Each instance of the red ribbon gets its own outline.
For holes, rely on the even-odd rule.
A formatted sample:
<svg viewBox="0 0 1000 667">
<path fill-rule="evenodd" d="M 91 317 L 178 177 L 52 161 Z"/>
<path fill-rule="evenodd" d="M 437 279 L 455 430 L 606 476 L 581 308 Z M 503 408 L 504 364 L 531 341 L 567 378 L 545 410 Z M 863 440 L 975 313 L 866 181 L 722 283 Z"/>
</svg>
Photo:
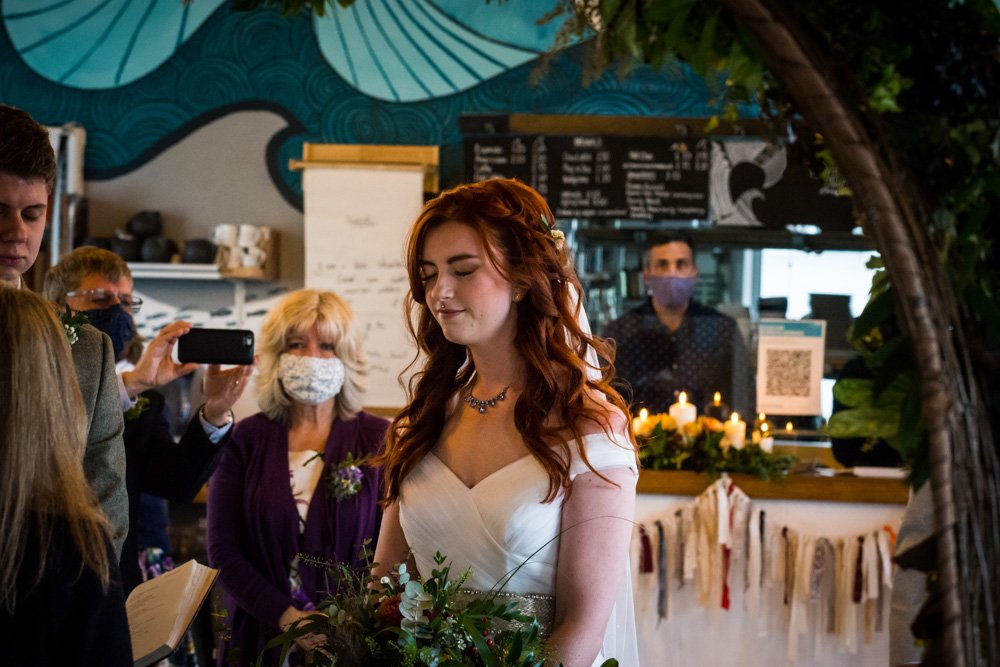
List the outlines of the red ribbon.
<svg viewBox="0 0 1000 667">
<path fill-rule="evenodd" d="M 651 541 L 648 534 L 645 529 L 641 524 L 639 527 L 640 534 L 641 550 L 639 568 L 639 573 L 650 573 L 654 572 L 654 566 L 653 562 Z"/>
</svg>

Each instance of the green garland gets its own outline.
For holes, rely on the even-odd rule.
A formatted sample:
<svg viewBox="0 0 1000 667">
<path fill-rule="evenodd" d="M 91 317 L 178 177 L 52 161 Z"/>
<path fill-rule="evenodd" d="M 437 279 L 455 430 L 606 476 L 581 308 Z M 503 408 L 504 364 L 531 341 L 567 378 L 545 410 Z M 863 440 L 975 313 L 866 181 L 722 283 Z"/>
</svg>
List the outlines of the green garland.
<svg viewBox="0 0 1000 667">
<path fill-rule="evenodd" d="M 795 461 L 793 455 L 769 453 L 756 444 L 749 444 L 741 449 L 723 445 L 724 434 L 720 422 L 702 417 L 696 422 L 697 426 L 689 429 L 687 433 L 665 427 L 659 422 L 647 433 L 638 435 L 640 460 L 643 468 L 653 470 L 685 470 L 705 473 L 712 479 L 719 477 L 723 472 L 749 474 L 765 480 L 785 477 Z"/>
</svg>

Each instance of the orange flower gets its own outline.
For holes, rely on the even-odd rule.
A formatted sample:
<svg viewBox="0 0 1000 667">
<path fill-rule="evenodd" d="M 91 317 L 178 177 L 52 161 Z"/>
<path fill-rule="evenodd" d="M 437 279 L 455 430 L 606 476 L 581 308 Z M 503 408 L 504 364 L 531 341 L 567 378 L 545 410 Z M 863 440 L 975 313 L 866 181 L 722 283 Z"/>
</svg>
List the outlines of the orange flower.
<svg viewBox="0 0 1000 667">
<path fill-rule="evenodd" d="M 662 413 L 658 415 L 660 426 L 665 431 L 677 431 L 677 424 L 675 418 L 667 413 Z"/>
<path fill-rule="evenodd" d="M 722 422 L 716 419 L 706 415 L 698 416 L 698 421 L 705 430 L 716 432 L 720 432 L 724 431 L 724 426 Z"/>
<path fill-rule="evenodd" d="M 684 435 L 691 438 L 697 438 L 703 433 L 703 425 L 697 420 L 684 424 L 682 431 Z"/>
<path fill-rule="evenodd" d="M 397 595 L 383 599 L 379 605 L 377 615 L 381 623 L 385 627 L 399 627 L 403 618 L 399 608 L 400 604 L 401 596 Z"/>
</svg>

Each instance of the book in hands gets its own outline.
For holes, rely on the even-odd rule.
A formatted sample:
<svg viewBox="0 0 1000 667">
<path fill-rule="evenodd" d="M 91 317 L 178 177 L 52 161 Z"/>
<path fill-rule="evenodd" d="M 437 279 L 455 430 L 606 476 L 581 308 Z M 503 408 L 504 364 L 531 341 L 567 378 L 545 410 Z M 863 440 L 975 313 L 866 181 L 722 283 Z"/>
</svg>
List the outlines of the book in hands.
<svg viewBox="0 0 1000 667">
<path fill-rule="evenodd" d="M 190 560 L 179 567 L 141 584 L 132 591 L 126 602 L 126 607 L 135 667 L 144 667 L 167 657 L 176 650 L 215 581 L 218 570 Z"/>
</svg>

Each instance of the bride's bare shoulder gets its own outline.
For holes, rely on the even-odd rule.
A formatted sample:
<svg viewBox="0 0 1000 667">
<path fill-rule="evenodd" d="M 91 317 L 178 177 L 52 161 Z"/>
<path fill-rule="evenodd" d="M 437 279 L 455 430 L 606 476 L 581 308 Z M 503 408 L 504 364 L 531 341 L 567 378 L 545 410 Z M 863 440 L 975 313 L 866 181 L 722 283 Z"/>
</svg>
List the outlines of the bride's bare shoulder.
<svg viewBox="0 0 1000 667">
<path fill-rule="evenodd" d="M 593 408 L 596 413 L 596 417 L 581 417 L 578 425 L 583 435 L 589 435 L 599 433 L 624 433 L 628 427 L 628 419 L 624 412 L 619 408 L 605 399 L 603 395 L 598 393 L 588 394 L 586 399 L 588 408 Z"/>
</svg>

